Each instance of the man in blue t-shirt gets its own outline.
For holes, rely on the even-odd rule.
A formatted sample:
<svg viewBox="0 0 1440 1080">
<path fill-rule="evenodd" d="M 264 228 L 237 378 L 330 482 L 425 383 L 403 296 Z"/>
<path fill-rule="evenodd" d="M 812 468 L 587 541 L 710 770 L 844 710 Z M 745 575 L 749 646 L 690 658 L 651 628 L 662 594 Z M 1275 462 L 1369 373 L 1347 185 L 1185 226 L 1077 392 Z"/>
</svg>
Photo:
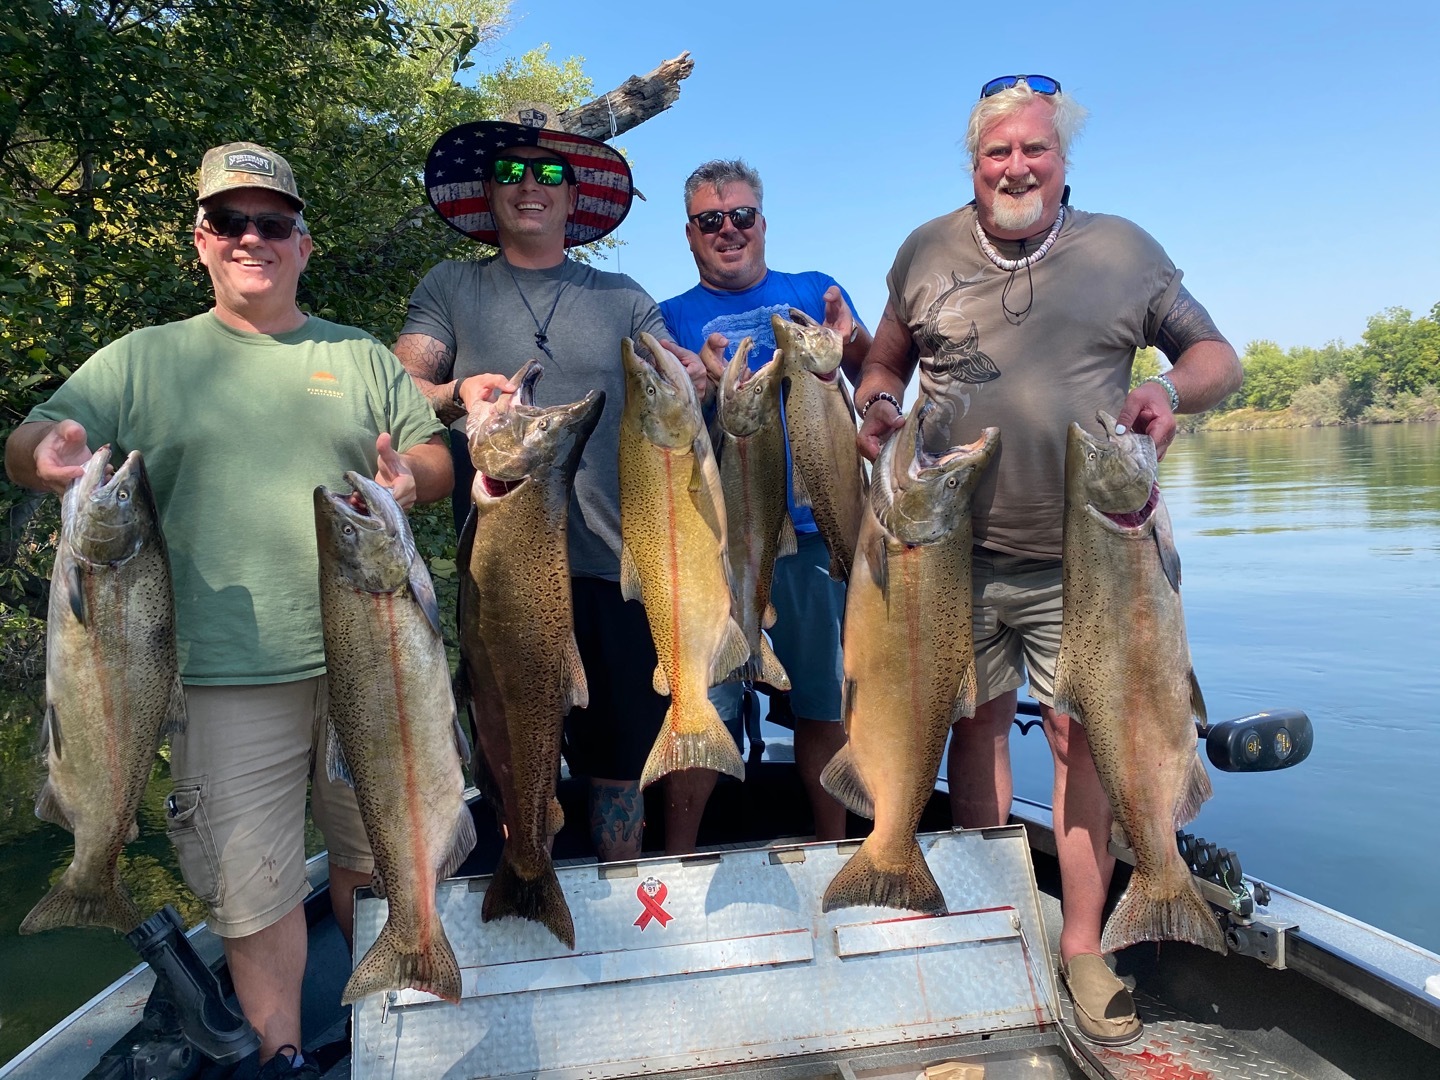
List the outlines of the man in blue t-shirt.
<svg viewBox="0 0 1440 1080">
<path fill-rule="evenodd" d="M 831 277 L 815 271 L 789 275 L 766 267 L 762 182 L 756 171 L 740 159 L 709 161 L 695 170 L 685 183 L 686 235 L 700 275 L 699 285 L 659 305 L 667 327 L 677 343 L 698 353 L 708 340 L 707 364 L 722 354 L 727 362 L 744 336 L 755 339 L 749 365 L 756 370 L 773 356 L 776 345 L 770 316 L 796 308 L 836 330 L 845 342 L 842 369 L 853 385 L 872 338 L 855 314 L 850 298 Z M 790 702 L 795 718 L 795 760 L 812 805 L 817 840 L 843 839 L 846 811 L 819 786 L 820 772 L 846 740 L 841 718 L 842 657 L 839 643 L 846 585 L 828 577 L 829 556 L 809 508 L 796 506 L 788 477 L 789 509 L 798 540 L 798 553 L 776 560 L 771 595 L 778 617 L 768 633 L 792 684 Z M 691 769 L 668 777 L 667 851 L 672 854 L 693 851 L 704 806 L 717 780 L 714 772 Z M 712 698 L 734 732 L 738 729 L 740 686 L 732 682 L 713 689 Z M 718 383 L 725 365 L 717 360 L 708 373 Z"/>
</svg>

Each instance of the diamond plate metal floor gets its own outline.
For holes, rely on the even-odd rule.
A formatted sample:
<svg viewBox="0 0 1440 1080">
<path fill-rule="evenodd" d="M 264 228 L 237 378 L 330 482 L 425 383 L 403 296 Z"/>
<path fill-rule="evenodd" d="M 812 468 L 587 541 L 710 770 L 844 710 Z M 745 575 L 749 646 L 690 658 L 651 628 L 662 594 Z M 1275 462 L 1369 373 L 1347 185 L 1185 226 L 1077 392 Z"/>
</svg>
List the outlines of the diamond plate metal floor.
<svg viewBox="0 0 1440 1080">
<path fill-rule="evenodd" d="M 1145 1027 L 1140 1040 L 1120 1048 L 1101 1047 L 1085 1040 L 1074 1023 L 1073 1004 L 1067 992 L 1060 993 L 1063 1019 L 1078 1047 L 1092 1055 L 1098 1065 L 1115 1080 L 1307 1080 L 1302 1073 L 1270 1060 L 1251 1047 L 1238 1044 L 1221 1027 L 1198 1023 L 1139 991 L 1134 993 L 1138 1014 Z"/>
</svg>

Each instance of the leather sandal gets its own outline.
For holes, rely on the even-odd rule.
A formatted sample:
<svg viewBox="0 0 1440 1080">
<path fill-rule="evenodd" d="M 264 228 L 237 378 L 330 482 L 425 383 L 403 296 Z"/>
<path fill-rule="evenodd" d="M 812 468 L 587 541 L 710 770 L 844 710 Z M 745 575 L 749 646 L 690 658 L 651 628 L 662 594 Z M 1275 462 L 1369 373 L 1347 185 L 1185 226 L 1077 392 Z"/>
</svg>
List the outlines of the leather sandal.
<svg viewBox="0 0 1440 1080">
<path fill-rule="evenodd" d="M 1077 954 L 1066 964 L 1062 964 L 1062 976 L 1074 1004 L 1074 1018 L 1082 1036 L 1101 1046 L 1120 1046 L 1133 1042 L 1141 1036 L 1143 1028 L 1137 1015 L 1133 999 L 1127 987 L 1111 970 L 1102 957 L 1094 954 Z"/>
</svg>

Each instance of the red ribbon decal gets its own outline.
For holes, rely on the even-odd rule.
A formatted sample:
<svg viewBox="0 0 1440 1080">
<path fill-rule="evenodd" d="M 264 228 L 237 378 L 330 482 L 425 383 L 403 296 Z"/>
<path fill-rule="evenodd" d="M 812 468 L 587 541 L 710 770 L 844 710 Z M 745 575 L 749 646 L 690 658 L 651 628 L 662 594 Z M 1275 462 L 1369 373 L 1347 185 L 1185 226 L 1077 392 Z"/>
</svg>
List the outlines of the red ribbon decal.
<svg viewBox="0 0 1440 1080">
<path fill-rule="evenodd" d="M 663 904 L 668 893 L 667 887 L 663 883 L 652 877 L 648 878 L 637 887 L 636 896 L 644 909 L 634 924 L 643 931 L 653 919 L 663 928 L 675 917 L 663 909 Z"/>
</svg>

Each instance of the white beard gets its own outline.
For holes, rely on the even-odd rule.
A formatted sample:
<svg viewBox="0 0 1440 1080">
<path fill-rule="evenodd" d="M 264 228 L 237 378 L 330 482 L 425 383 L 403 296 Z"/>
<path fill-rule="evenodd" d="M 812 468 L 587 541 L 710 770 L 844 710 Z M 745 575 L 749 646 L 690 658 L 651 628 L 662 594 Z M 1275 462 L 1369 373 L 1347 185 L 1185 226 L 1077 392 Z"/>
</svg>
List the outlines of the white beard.
<svg viewBox="0 0 1440 1080">
<path fill-rule="evenodd" d="M 1044 210 L 1044 201 L 1039 187 L 1034 187 L 1022 197 L 1017 199 L 1005 193 L 998 193 L 992 204 L 992 213 L 996 227 L 1007 232 L 1013 232 L 1028 229 L 1038 223 Z"/>
</svg>

